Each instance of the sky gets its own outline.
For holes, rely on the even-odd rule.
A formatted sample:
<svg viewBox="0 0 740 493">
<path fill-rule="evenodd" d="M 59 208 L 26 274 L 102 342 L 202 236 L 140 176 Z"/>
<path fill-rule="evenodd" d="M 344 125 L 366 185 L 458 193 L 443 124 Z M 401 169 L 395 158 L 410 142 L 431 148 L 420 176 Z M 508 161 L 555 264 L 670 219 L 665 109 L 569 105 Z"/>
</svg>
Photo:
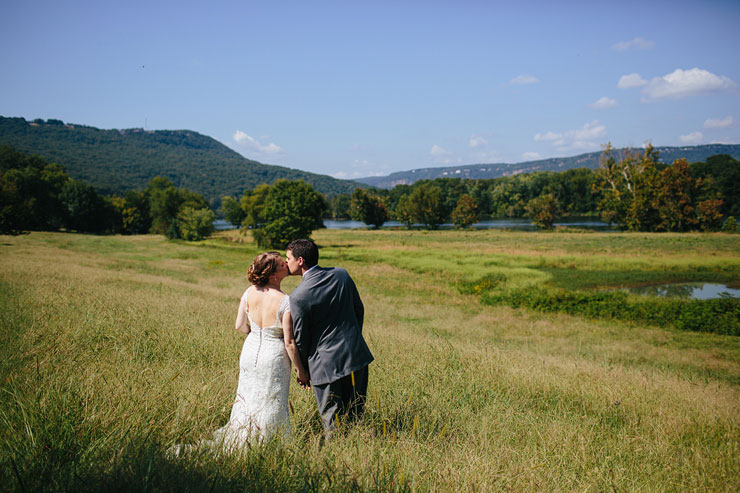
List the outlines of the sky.
<svg viewBox="0 0 740 493">
<path fill-rule="evenodd" d="M 486 163 L 512 163 L 598 151 L 608 142 L 617 147 L 700 145 L 712 143 L 740 144 L 740 0 L 506 1 L 351 1 L 110 1 L 0 0 L 0 116 L 52 119 L 106 129 L 192 130 L 214 138 L 250 159 L 348 179 L 419 168 Z"/>
</svg>

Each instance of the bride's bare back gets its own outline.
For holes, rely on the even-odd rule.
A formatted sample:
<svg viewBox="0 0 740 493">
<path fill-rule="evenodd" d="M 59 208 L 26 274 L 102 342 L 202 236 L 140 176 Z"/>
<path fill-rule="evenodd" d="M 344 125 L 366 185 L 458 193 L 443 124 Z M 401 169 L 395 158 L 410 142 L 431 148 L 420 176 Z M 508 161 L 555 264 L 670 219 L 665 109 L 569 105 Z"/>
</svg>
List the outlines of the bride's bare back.
<svg viewBox="0 0 740 493">
<path fill-rule="evenodd" d="M 261 328 L 270 327 L 280 325 L 280 321 L 277 317 L 278 311 L 285 294 L 278 290 L 271 288 L 254 286 L 249 295 L 247 305 L 247 310 L 253 322 Z"/>
</svg>

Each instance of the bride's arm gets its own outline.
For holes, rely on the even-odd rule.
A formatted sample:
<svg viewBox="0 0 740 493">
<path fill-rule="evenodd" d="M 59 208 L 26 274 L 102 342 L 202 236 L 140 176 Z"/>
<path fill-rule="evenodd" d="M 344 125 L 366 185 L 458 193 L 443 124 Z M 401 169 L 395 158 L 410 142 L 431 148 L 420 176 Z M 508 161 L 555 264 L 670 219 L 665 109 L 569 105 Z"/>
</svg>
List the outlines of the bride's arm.
<svg viewBox="0 0 740 493">
<path fill-rule="evenodd" d="M 243 298 L 240 303 L 236 320 L 235 325 L 235 329 L 238 331 L 248 335 L 250 332 L 250 328 L 247 316 L 246 315 L 246 302 Z"/>
<path fill-rule="evenodd" d="M 309 379 L 308 373 L 303 366 L 294 338 L 293 331 L 293 323 L 291 313 L 286 311 L 283 315 L 282 320 L 283 333 L 285 348 L 290 360 L 297 369 L 299 382 L 308 383 Z"/>
</svg>

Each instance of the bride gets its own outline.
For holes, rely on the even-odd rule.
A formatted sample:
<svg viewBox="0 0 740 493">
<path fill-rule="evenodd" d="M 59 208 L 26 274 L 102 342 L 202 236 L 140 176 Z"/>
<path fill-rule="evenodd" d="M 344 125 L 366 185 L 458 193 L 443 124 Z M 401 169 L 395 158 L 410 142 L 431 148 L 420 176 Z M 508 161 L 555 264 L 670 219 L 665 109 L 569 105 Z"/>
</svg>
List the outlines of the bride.
<svg viewBox="0 0 740 493">
<path fill-rule="evenodd" d="M 308 385 L 309 377 L 302 364 L 293 336 L 289 299 L 280 289 L 281 281 L 289 275 L 287 264 L 277 252 L 267 252 L 257 256 L 249 268 L 248 279 L 252 285 L 246 290 L 241 299 L 235 325 L 236 330 L 247 334 L 242 350 L 239 363 L 240 371 L 236 396 L 228 423 L 214 434 L 228 448 L 238 447 L 254 440 L 265 440 L 277 433 L 288 439 L 291 435 L 289 416 L 289 392 L 291 361 L 296 368 L 299 383 L 304 386 Z"/>
<path fill-rule="evenodd" d="M 291 437 L 289 417 L 289 393 L 291 362 L 295 365 L 299 384 L 308 388 L 309 376 L 302 364 L 293 336 L 293 327 L 288 296 L 280 290 L 281 281 L 289 274 L 287 265 L 278 252 L 268 252 L 256 256 L 248 271 L 248 279 L 251 284 L 241 298 L 235 325 L 236 330 L 247 334 L 241 353 L 239 363 L 240 370 L 236 396 L 228 424 L 214 432 L 213 439 L 200 441 L 200 446 L 221 447 L 226 450 L 237 450 L 247 444 L 266 440 L 275 435 L 279 435 L 286 439 Z M 170 452 L 175 456 L 195 448 L 191 445 L 173 445 Z"/>
</svg>

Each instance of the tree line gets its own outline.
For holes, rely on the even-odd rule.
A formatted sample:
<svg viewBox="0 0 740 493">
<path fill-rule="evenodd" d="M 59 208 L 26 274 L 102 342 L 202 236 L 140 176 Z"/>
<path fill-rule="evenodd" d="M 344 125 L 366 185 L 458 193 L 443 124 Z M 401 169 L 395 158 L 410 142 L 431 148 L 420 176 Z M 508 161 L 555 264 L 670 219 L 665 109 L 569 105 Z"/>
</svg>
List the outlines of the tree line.
<svg viewBox="0 0 740 493">
<path fill-rule="evenodd" d="M 500 217 L 528 217 L 541 228 L 549 229 L 561 215 L 593 215 L 629 231 L 738 231 L 734 217 L 740 215 L 740 162 L 728 155 L 714 155 L 704 162 L 689 164 L 684 160 L 677 160 L 672 164 L 661 164 L 654 149 L 649 146 L 642 152 L 617 155 L 609 144 L 603 151 L 600 169 L 572 169 L 562 172 L 538 172 L 485 180 L 441 178 L 397 186 L 390 190 L 357 188 L 350 194 L 338 194 L 329 199 L 302 180 L 277 180 L 272 185 L 261 184 L 238 197 L 223 196 L 220 211 L 228 222 L 252 231 L 253 237 L 263 247 L 278 248 L 323 226 L 323 218 L 358 220 L 378 228 L 392 218 L 410 227 L 436 228 L 449 220 L 462 229 L 483 218 Z M 8 146 L 0 146 L 0 234 L 16 234 L 30 230 L 71 230 L 83 232 L 121 234 L 163 234 L 170 238 L 201 239 L 211 234 L 216 216 L 203 196 L 186 188 L 178 188 L 166 177 L 154 177 L 143 190 L 130 190 L 121 195 L 101 195 L 89 184 L 69 177 L 63 167 L 36 156 L 28 156 Z"/>
<path fill-rule="evenodd" d="M 176 188 L 168 178 L 154 177 L 143 191 L 131 190 L 122 195 L 100 195 L 91 184 L 70 178 L 61 165 L 49 162 L 38 156 L 29 156 L 8 146 L 0 146 L 0 234 L 18 234 L 28 231 L 40 230 L 53 231 L 63 229 L 81 232 L 103 234 L 138 234 L 151 233 L 164 234 L 170 238 L 182 238 L 188 240 L 204 238 L 212 233 L 215 215 L 202 196 L 185 188 Z"/>
<path fill-rule="evenodd" d="M 378 227 L 391 218 L 410 226 L 417 225 L 433 228 L 450 221 L 459 227 L 467 227 L 480 219 L 526 217 L 542 228 L 550 228 L 558 217 L 576 215 L 600 217 L 605 222 L 631 231 L 686 231 L 691 230 L 714 231 L 722 228 L 727 219 L 740 215 L 740 162 L 728 155 L 713 155 L 704 162 L 688 164 L 685 159 L 676 160 L 673 164 L 660 163 L 653 147 L 649 146 L 641 153 L 626 152 L 618 156 L 609 144 L 602 154 L 600 167 L 595 170 L 581 168 L 558 172 L 537 172 L 491 179 L 467 180 L 451 178 L 418 181 L 412 185 L 399 185 L 390 190 L 356 190 L 351 194 L 336 194 L 330 201 L 330 212 L 333 219 L 353 219 Z"/>
</svg>

